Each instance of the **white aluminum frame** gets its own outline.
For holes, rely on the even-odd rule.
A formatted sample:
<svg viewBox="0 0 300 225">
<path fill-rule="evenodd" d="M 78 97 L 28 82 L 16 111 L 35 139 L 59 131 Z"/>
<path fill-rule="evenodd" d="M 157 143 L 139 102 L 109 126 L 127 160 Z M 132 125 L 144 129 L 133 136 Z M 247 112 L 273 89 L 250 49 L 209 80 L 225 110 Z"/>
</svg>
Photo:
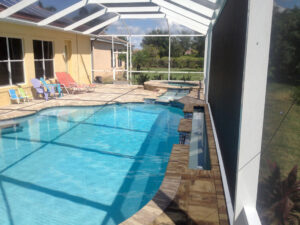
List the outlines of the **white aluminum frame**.
<svg viewBox="0 0 300 225">
<path fill-rule="evenodd" d="M 103 9 L 86 17 L 70 25 L 65 28 L 63 29 L 67 31 L 69 30 L 72 30 L 86 23 L 103 15 L 107 12 L 107 9 Z"/>
<path fill-rule="evenodd" d="M 149 0 L 89 0 L 89 3 L 95 3 L 106 4 L 106 3 L 110 4 L 125 3 L 146 3 L 151 1 Z"/>
<path fill-rule="evenodd" d="M 187 27 L 206 36 L 207 28 L 213 19 L 214 20 L 215 10 L 218 10 L 217 6 L 221 4 L 214 3 L 217 0 L 208 0 L 214 4 L 214 7 L 189 0 L 181 1 L 183 0 L 172 0 L 168 2 L 164 0 L 82 0 L 52 15 L 37 23 L 32 22 L 20 19 L 16 19 L 9 16 L 21 10 L 38 1 L 39 0 L 24 0 L 0 12 L 0 19 L 7 21 L 10 21 L 18 23 L 23 23 L 38 26 L 44 26 L 48 28 L 79 33 L 85 35 L 94 36 L 91 33 L 120 19 L 151 19 L 164 18 L 172 20 L 175 22 Z M 63 28 L 48 25 L 49 24 L 87 5 L 88 4 L 98 4 L 105 8 L 86 17 Z M 76 31 L 74 29 L 94 19 L 106 14 L 107 13 L 116 13 L 116 17 L 107 20 L 102 23 L 88 29 L 82 32 Z M 152 3 L 155 5 L 132 7 L 108 7 L 102 4 L 135 3 Z M 133 13 L 131 14 L 119 14 L 121 13 Z M 128 30 L 127 25 L 124 22 L 124 24 Z M 199 15 L 195 12 L 201 13 Z"/>
<path fill-rule="evenodd" d="M 267 78 L 268 71 L 269 51 L 271 32 L 273 4 L 273 0 L 249 0 L 248 7 L 247 36 L 245 46 L 245 53 L 243 77 L 243 86 L 241 100 L 240 125 L 239 134 L 237 172 L 235 198 L 235 216 L 236 224 L 240 224 L 259 225 L 256 221 L 260 218 L 250 218 L 255 215 L 256 208 L 258 183 L 260 164 L 261 146 L 263 126 Z M 244 212 L 246 216 L 240 216 Z M 251 216 L 247 215 L 248 212 Z"/>
<path fill-rule="evenodd" d="M 81 1 L 66 8 L 67 9 L 62 10 L 47 18 L 39 22 L 38 25 L 41 26 L 49 24 L 54 21 L 59 19 L 75 11 L 80 8 L 84 7 L 87 3 L 87 0 L 81 0 Z"/>
<path fill-rule="evenodd" d="M 211 22 L 210 20 L 205 17 L 201 16 L 200 15 L 185 9 L 177 6 L 168 2 L 160 0 L 152 0 L 152 2 L 164 8 L 174 11 L 174 12 L 193 20 L 196 22 L 200 23 L 206 26 L 208 26 Z"/>
<path fill-rule="evenodd" d="M 257 186 L 258 180 L 261 139 L 263 120 L 264 100 L 262 97 L 265 93 L 267 67 L 270 36 L 273 0 L 249 0 L 247 36 L 246 41 L 246 49 L 242 98 L 238 163 L 236 190 L 236 198 L 234 216 L 234 220 L 238 220 L 238 216 L 244 213 L 248 219 L 255 214 Z M 12 15 L 38 1 L 39 0 L 23 0 L 0 12 L 0 20 L 29 25 L 34 26 L 41 26 L 51 29 L 98 37 L 91 33 L 112 23 L 120 19 L 129 18 L 139 19 L 164 17 L 200 33 L 206 35 L 210 26 L 213 26 L 224 5 L 225 0 L 207 0 L 215 5 L 210 7 L 205 4 L 191 0 L 170 0 L 167 2 L 163 0 L 84 0 L 72 5 L 37 23 L 9 17 Z M 65 29 L 48 25 L 52 22 L 61 18 L 88 4 L 141 3 L 149 3 L 151 2 L 158 6 L 135 7 L 104 7 L 105 11 L 101 10 L 88 16 L 85 18 L 67 26 Z M 116 16 L 83 32 L 78 32 L 73 29 L 107 13 L 108 12 L 115 12 Z M 129 63 L 127 59 L 127 77 L 132 78 L 132 72 L 145 72 L 143 71 L 132 71 L 132 36 L 151 36 L 149 35 L 134 35 L 128 34 L 127 39 L 129 36 L 129 57 Z M 209 72 L 210 58 L 207 58 L 205 73 L 207 85 L 207 93 L 209 84 Z M 152 35 L 155 36 L 168 37 L 184 35 Z M 147 14 L 152 11 L 164 13 L 162 14 Z M 131 12 L 134 14 L 119 14 L 119 12 Z M 206 55 L 209 55 L 210 50 L 207 45 Z M 242 224 L 246 221 L 239 221 L 235 224 Z M 257 225 L 257 220 L 253 220 L 252 223 Z M 139 10 L 144 10 L 139 14 L 135 14 Z M 169 65 L 168 74 L 172 73 Z M 253 86 L 257 87 L 253 93 Z M 9 68 L 10 74 L 11 77 L 11 68 Z M 24 67 L 24 57 L 23 59 L 23 69 Z M 164 73 L 167 71 L 158 71 Z M 252 222 L 247 220 L 248 224 Z"/>
<path fill-rule="evenodd" d="M 141 14 L 120 14 L 120 19 L 156 19 L 165 18 L 166 16 L 167 15 L 160 13 L 161 14 L 156 13 L 158 14 L 145 14 L 139 13 Z"/>
<path fill-rule="evenodd" d="M 188 18 L 177 13 L 166 8 L 160 8 L 160 12 L 165 13 L 167 17 L 168 18 L 169 18 L 173 21 L 191 29 L 200 33 L 204 34 L 205 35 L 207 33 L 208 27 L 202 24 Z"/>
<path fill-rule="evenodd" d="M 171 0 L 171 1 L 176 3 L 187 8 L 193 9 L 193 10 L 202 14 L 210 18 L 213 18 L 214 12 L 214 10 L 205 6 L 190 0 Z"/>
<path fill-rule="evenodd" d="M 204 72 L 179 71 L 172 71 L 171 64 L 171 37 L 175 37 L 179 36 L 186 37 L 186 36 L 191 37 L 195 37 L 204 36 L 202 35 L 173 35 L 169 34 L 163 35 L 164 34 L 158 35 L 146 35 L 148 34 L 142 35 L 118 35 L 124 37 L 128 38 L 129 40 L 129 44 L 127 41 L 127 52 L 114 52 L 114 41 L 113 37 L 116 37 L 116 35 L 98 35 L 97 38 L 104 37 L 112 37 L 112 42 L 111 40 L 113 54 L 112 55 L 113 64 L 111 70 L 94 70 L 92 67 L 92 72 L 112 72 L 113 74 L 113 80 L 115 80 L 115 73 L 123 71 L 126 72 L 127 81 L 128 80 L 132 81 L 132 73 L 151 73 L 164 74 L 168 74 L 168 80 L 170 80 L 170 75 L 173 74 L 197 74 L 201 75 L 202 73 L 204 76 Z M 152 71 L 142 70 L 140 71 L 132 70 L 132 47 L 131 40 L 132 36 L 135 37 L 168 37 L 169 39 L 169 47 L 168 66 L 168 70 L 166 71 Z M 126 53 L 126 60 L 127 58 L 126 67 L 127 69 L 124 70 L 120 70 L 116 69 L 115 62 L 115 54 L 119 54 L 117 53 Z"/>
<path fill-rule="evenodd" d="M 34 3 L 38 1 L 39 0 L 24 0 L 22 1 L 21 1 L 10 7 L 6 9 L 1 12 L 0 13 L 0 18 L 4 18 L 9 16 L 21 10 Z"/>
<path fill-rule="evenodd" d="M 109 19 L 102 23 L 87 30 L 82 33 L 84 34 L 90 34 L 97 30 L 98 30 L 106 26 L 119 20 L 120 18 L 120 16 L 118 15 L 114 17 L 113 17 L 110 19 Z"/>
<path fill-rule="evenodd" d="M 158 12 L 159 10 L 159 6 L 149 6 L 147 7 L 108 7 L 108 12 L 116 12 L 114 13 L 123 12 Z"/>
</svg>

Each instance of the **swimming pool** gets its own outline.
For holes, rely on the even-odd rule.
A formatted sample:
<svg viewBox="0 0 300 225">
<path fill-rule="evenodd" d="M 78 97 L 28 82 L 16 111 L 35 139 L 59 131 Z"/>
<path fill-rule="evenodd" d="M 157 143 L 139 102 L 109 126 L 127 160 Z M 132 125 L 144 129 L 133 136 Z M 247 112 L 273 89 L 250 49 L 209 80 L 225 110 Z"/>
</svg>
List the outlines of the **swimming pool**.
<svg viewBox="0 0 300 225">
<path fill-rule="evenodd" d="M 95 107 L 64 107 L 44 110 L 33 116 L 17 119 L 12 122 L 18 125 L 0 130 L 0 225 L 31 225 L 41 224 L 54 225 L 113 225 L 118 224 L 131 216 L 146 204 L 156 193 L 163 179 L 173 143 L 178 143 L 179 137 L 177 131 L 179 120 L 184 117 L 181 109 L 164 105 L 138 104 L 118 104 Z"/>
</svg>

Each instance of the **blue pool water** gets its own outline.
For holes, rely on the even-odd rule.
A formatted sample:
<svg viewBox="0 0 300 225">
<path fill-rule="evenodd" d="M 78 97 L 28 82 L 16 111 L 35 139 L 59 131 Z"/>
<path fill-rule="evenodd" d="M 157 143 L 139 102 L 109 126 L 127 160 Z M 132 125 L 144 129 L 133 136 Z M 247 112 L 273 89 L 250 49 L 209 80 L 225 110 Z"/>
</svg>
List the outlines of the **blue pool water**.
<svg viewBox="0 0 300 225">
<path fill-rule="evenodd" d="M 167 92 L 166 92 L 162 95 L 159 97 L 157 101 L 162 102 L 167 102 L 180 99 L 181 98 L 189 94 L 190 91 L 186 89 L 174 89 L 168 88 Z"/>
<path fill-rule="evenodd" d="M 180 82 L 168 82 L 168 85 L 176 86 L 181 87 L 190 87 L 197 86 L 197 84 L 190 83 Z"/>
<path fill-rule="evenodd" d="M 0 225 L 113 225 L 118 224 L 131 216 L 141 208 L 155 195 L 163 179 L 172 146 L 179 139 L 177 131 L 179 120 L 184 117 L 181 109 L 164 105 L 138 104 L 123 104 L 94 107 L 70 107 L 56 108 L 44 110 L 33 116 L 19 119 L 13 122 L 20 125 L 9 128 L 1 129 L 0 148 Z"/>
</svg>

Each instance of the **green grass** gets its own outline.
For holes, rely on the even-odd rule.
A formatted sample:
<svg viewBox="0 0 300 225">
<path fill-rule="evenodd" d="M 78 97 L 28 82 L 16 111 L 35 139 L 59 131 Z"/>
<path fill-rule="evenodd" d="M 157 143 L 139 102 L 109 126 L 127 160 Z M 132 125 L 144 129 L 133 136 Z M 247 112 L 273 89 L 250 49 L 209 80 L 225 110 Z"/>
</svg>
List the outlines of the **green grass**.
<svg viewBox="0 0 300 225">
<path fill-rule="evenodd" d="M 283 119 L 291 105 L 293 101 L 291 97 L 293 89 L 293 86 L 268 81 L 264 122 L 264 127 L 262 147 L 261 170 L 260 178 L 264 178 L 269 174 L 268 161 L 277 163 L 281 169 L 283 177 L 287 175 L 294 165 L 299 165 L 300 159 L 300 105 L 294 104 L 284 120 Z M 298 169 L 298 178 L 300 172 Z M 279 124 L 283 121 L 281 125 Z"/>
<path fill-rule="evenodd" d="M 171 71 L 179 71 L 192 72 L 196 72 L 198 73 L 184 74 L 171 73 L 171 79 L 174 80 L 182 80 L 185 76 L 187 81 L 189 76 L 191 81 L 196 81 L 203 80 L 203 74 L 199 74 L 198 72 L 202 72 L 204 70 L 201 68 L 197 69 L 185 68 L 171 68 Z M 168 71 L 168 68 L 162 68 L 153 67 L 149 68 L 141 68 L 141 71 L 145 70 L 150 71 Z M 148 73 L 144 72 L 142 73 L 148 75 L 149 79 L 149 80 L 153 80 L 157 79 L 156 75 L 159 75 L 159 73 Z M 113 79 L 111 74 L 111 77 L 103 77 L 103 83 L 109 84 L 113 83 Z M 124 76 L 120 75 L 117 76 L 117 80 L 126 80 L 126 72 L 122 75 Z M 133 77 L 133 83 L 136 84 L 136 78 L 140 73 L 132 73 Z M 168 78 L 168 74 L 166 73 L 161 73 L 162 76 L 161 80 L 167 80 Z M 134 71 L 137 68 L 133 68 Z"/>
<path fill-rule="evenodd" d="M 195 81 L 203 80 L 203 74 L 195 73 L 188 74 L 172 73 L 171 74 L 171 79 L 174 80 L 183 80 L 183 78 L 188 79 L 186 78 L 190 77 L 190 80 Z M 201 68 L 197 69 L 185 68 L 172 68 L 171 71 L 176 71 L 195 72 L 201 72 L 204 70 Z M 168 71 L 168 68 L 141 68 L 141 71 L 145 70 L 150 71 Z M 149 80 L 153 80 L 157 79 L 158 73 L 151 73 L 143 72 L 143 74 L 145 74 L 149 76 Z M 162 78 L 160 79 L 163 80 L 167 80 L 168 78 L 168 74 L 166 73 L 161 73 Z M 135 77 L 138 76 L 139 73 L 134 74 L 133 72 L 134 82 L 136 81 Z"/>
</svg>

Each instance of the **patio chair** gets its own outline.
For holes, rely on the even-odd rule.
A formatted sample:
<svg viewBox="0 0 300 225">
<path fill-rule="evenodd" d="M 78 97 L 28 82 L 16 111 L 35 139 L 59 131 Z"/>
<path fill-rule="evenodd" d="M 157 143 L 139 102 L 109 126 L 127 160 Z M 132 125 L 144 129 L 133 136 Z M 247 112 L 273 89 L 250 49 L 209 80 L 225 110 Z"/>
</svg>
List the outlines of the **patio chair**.
<svg viewBox="0 0 300 225">
<path fill-rule="evenodd" d="M 21 88 L 18 88 L 18 90 L 20 97 L 24 98 L 25 99 L 29 102 L 31 100 L 33 100 L 33 96 L 32 95 L 25 92 L 23 88 L 19 87 Z"/>
<path fill-rule="evenodd" d="M 52 92 L 48 92 L 48 89 L 46 92 L 45 90 L 41 83 L 38 79 L 34 78 L 30 80 L 32 81 L 31 82 L 38 95 L 44 95 L 45 100 L 48 101 L 49 94 L 51 93 L 55 94 L 53 86 L 51 89 L 50 87 L 50 90 Z"/>
<path fill-rule="evenodd" d="M 46 86 L 47 91 L 51 93 L 51 88 L 52 88 L 56 89 L 59 95 L 57 96 L 59 97 L 63 96 L 63 94 L 60 84 L 49 84 L 45 82 L 47 81 L 43 80 L 45 79 L 41 77 L 40 80 L 42 83 L 45 88 Z"/>
<path fill-rule="evenodd" d="M 21 96 L 17 96 L 16 91 L 13 89 L 9 89 L 10 100 L 11 98 L 12 101 L 16 101 L 19 105 L 20 104 L 20 100 L 23 100 L 24 102 L 24 98 Z"/>
<path fill-rule="evenodd" d="M 86 92 L 94 91 L 96 85 L 92 84 L 88 85 L 84 84 L 80 84 L 74 81 L 74 80 L 71 76 L 71 75 L 65 72 L 58 72 L 57 71 L 56 76 L 59 82 L 65 89 L 68 93 L 69 93 L 67 89 L 71 89 L 73 93 L 77 91 L 88 91 Z"/>
</svg>

